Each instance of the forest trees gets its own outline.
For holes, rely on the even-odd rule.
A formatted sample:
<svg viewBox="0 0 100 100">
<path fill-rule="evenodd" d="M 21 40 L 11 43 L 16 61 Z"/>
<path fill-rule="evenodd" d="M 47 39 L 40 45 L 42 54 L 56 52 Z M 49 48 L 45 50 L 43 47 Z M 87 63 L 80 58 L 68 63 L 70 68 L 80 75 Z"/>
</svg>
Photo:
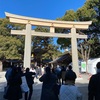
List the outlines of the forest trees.
<svg viewBox="0 0 100 100">
<path fill-rule="evenodd" d="M 56 58 L 63 53 L 60 52 L 60 51 L 58 46 L 53 43 L 53 38 L 47 37 L 32 37 L 32 46 L 33 44 L 32 48 L 32 52 L 36 61 L 37 60 L 40 62 L 44 60 L 48 60 L 48 59 L 52 60 Z M 50 31 L 48 27 L 37 27 L 36 26 L 35 31 L 40 32 L 49 32 Z"/>
<path fill-rule="evenodd" d="M 23 29 L 24 27 L 24 25 L 20 25 L 20 26 L 17 24 L 11 24 L 8 19 L 4 18 L 3 20 L 1 17 L 0 22 L 0 59 L 3 59 L 1 60 L 6 59 L 21 59 L 23 54 L 23 46 L 22 37 L 18 36 L 14 36 L 10 34 L 11 29 Z"/>
<path fill-rule="evenodd" d="M 23 59 L 24 53 L 24 43 L 25 37 L 20 35 L 13 35 L 10 33 L 12 29 L 13 30 L 20 30 L 25 29 L 25 25 L 15 24 L 10 23 L 8 19 L 6 18 L 1 18 L 0 21 L 0 59 Z M 32 37 L 32 53 L 37 56 L 34 56 L 41 59 L 45 59 L 47 58 L 52 59 L 56 57 L 60 54 L 62 53 L 59 51 L 57 46 L 53 44 L 53 38 L 45 37 Z M 49 31 L 48 28 L 44 28 L 38 27 L 34 30 L 39 31 L 45 32 Z M 38 52 L 36 51 L 41 50 Z"/>
<path fill-rule="evenodd" d="M 84 59 L 82 60 L 88 60 L 90 58 L 100 57 L 100 50 L 99 52 L 100 46 L 99 47 L 100 43 L 100 27 L 99 29 L 100 25 L 100 1 L 98 0 L 87 0 L 87 1 L 82 8 L 78 9 L 76 13 L 78 17 L 78 20 L 81 21 L 87 21 L 92 20 L 92 24 L 89 28 L 88 30 L 82 32 L 88 35 L 88 39 L 83 42 L 85 43 L 80 44 L 81 46 L 81 51 L 83 48 L 84 52 Z"/>
<path fill-rule="evenodd" d="M 90 58 L 100 57 L 100 0 L 87 0 L 85 4 L 75 12 L 74 10 L 70 10 L 66 11 L 65 15 L 61 18 L 56 19 L 58 20 L 71 21 L 92 21 L 92 25 L 90 26 L 88 30 L 82 31 L 83 30 L 78 30 L 76 31 L 80 34 L 86 34 L 88 35 L 88 39 L 87 40 L 83 39 L 83 40 L 78 39 L 78 50 L 81 58 L 85 61 L 89 59 Z M 66 42 L 70 40 L 68 39 L 58 39 L 58 42 L 61 46 L 62 44 L 62 48 L 64 45 L 64 48 L 69 47 L 70 49 L 71 45 L 70 47 L 70 43 L 69 41 L 67 45 L 64 44 L 67 44 L 63 41 L 67 41 Z M 64 32 L 67 34 L 67 33 L 69 30 L 70 29 L 65 29 L 61 31 Z"/>
</svg>

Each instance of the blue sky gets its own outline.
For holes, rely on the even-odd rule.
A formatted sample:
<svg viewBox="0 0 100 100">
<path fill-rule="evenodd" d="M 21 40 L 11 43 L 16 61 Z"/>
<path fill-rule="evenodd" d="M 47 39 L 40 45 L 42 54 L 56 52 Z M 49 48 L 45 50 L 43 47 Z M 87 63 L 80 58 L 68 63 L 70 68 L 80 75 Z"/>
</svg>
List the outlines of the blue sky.
<svg viewBox="0 0 100 100">
<path fill-rule="evenodd" d="M 67 10 L 68 10 L 72 9 L 76 11 L 79 8 L 83 6 L 86 0 L 0 0 L 0 18 L 4 18 L 5 16 L 5 12 L 7 12 L 20 15 L 39 18 L 46 19 L 56 20 L 54 19 L 59 18 L 63 16 Z"/>
<path fill-rule="evenodd" d="M 51 19 L 55 19 L 59 17 L 61 17 L 65 14 L 66 10 L 68 10 L 72 9 L 76 10 L 82 6 L 84 5 L 82 4 L 84 4 L 86 0 L 0 0 L 0 18 L 5 17 L 5 16 L 4 12 L 8 12 L 10 13 L 22 15 L 27 16 L 41 18 Z"/>
</svg>

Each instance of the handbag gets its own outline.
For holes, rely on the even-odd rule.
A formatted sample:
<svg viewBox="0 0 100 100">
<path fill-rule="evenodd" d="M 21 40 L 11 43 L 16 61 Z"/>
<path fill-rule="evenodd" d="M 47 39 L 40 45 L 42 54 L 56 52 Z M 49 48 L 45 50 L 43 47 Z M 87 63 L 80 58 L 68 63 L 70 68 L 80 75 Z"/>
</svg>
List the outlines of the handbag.
<svg viewBox="0 0 100 100">
<path fill-rule="evenodd" d="M 22 92 L 28 92 L 29 90 L 28 83 L 27 85 L 26 77 L 24 76 L 21 77 L 22 81 L 21 88 Z"/>
</svg>

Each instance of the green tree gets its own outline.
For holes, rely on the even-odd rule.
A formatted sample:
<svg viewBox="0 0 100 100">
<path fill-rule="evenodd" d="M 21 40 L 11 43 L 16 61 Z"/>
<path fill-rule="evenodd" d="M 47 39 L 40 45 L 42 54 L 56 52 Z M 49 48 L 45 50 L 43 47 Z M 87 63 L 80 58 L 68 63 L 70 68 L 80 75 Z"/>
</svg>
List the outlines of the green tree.
<svg viewBox="0 0 100 100">
<path fill-rule="evenodd" d="M 8 19 L 6 18 L 0 18 L 0 35 L 7 36 L 15 36 L 10 34 L 11 30 L 11 29 L 16 30 L 18 30 L 25 29 L 25 25 L 16 24 L 10 23 Z"/>
<path fill-rule="evenodd" d="M 81 58 L 82 56 L 83 60 L 85 60 L 91 57 L 99 57 L 100 51 L 98 51 L 100 42 L 100 27 L 99 29 L 100 25 L 100 0 L 87 0 L 85 4 L 75 12 L 73 10 L 69 10 L 65 12 L 65 14 L 62 18 L 58 18 L 57 20 L 72 21 L 90 21 L 90 20 L 92 21 L 92 25 L 90 25 L 89 29 L 84 31 L 82 30 L 78 30 L 77 28 L 77 32 L 80 34 L 86 34 L 88 35 L 88 39 L 87 40 L 83 39 L 83 40 L 78 39 L 78 45 L 79 49 L 78 47 L 79 52 L 82 54 Z M 69 40 L 67 39 L 58 39 L 58 44 L 60 44 L 62 48 L 72 47 L 70 45 L 70 42 L 66 42 Z M 66 33 L 71 31 L 70 30 L 66 31 L 66 29 L 61 30 L 62 33 L 66 32 L 64 33 L 68 34 Z M 96 44 L 95 46 L 93 45 Z M 95 51 L 97 52 L 94 52 Z M 84 58 L 85 57 L 87 58 Z"/>
<path fill-rule="evenodd" d="M 69 10 L 65 12 L 65 14 L 61 19 L 65 21 L 76 21 L 77 20 L 77 16 L 75 11 L 73 10 Z"/>
<path fill-rule="evenodd" d="M 57 20 L 66 21 L 76 21 L 77 19 L 76 11 L 75 13 L 74 10 L 69 10 L 67 11 L 66 11 L 64 16 L 62 18 L 58 18 Z M 71 46 L 71 39 L 67 38 L 58 38 L 57 43 L 59 44 L 61 49 L 64 49 L 72 47 Z M 61 33 L 64 34 L 62 33 L 66 34 L 70 33 L 70 29 L 65 29 L 57 28 L 56 31 L 57 33 Z"/>
<path fill-rule="evenodd" d="M 55 58 L 60 54 L 62 53 L 58 50 L 58 46 L 54 45 L 53 42 L 53 38 L 47 37 L 32 37 L 32 52 L 36 60 L 39 60 L 40 63 L 43 59 L 49 59 L 53 60 Z M 49 32 L 49 28 L 47 27 L 37 27 L 35 30 L 35 31 L 40 32 L 41 32 L 41 36 L 42 34 L 42 32 Z"/>
<path fill-rule="evenodd" d="M 76 13 L 77 13 L 78 19 L 80 21 L 87 21 L 92 20 L 92 24 L 89 28 L 88 30 L 84 31 L 83 32 L 88 35 L 88 40 L 83 43 L 85 47 L 86 45 L 85 49 L 86 47 L 90 53 L 86 55 L 88 55 L 88 58 L 92 57 L 92 58 L 96 57 L 100 57 L 100 51 L 98 51 L 100 43 L 99 38 L 100 40 L 100 27 L 99 29 L 100 25 L 100 1 L 98 0 L 88 0 L 84 5 L 84 6 L 79 9 L 78 9 Z M 81 47 L 83 47 L 82 44 Z"/>
<path fill-rule="evenodd" d="M 21 57 L 22 57 L 20 53 L 19 54 L 22 44 L 20 40 L 13 37 L 13 38 L 8 36 L 4 36 L 0 35 L 0 57 L 5 57 L 7 59 L 21 59 Z"/>
<path fill-rule="evenodd" d="M 0 42 L 0 58 L 3 59 L 3 58 L 10 59 L 22 59 L 24 54 L 24 36 L 18 35 L 13 35 L 10 33 L 12 29 L 13 30 L 20 30 L 25 29 L 25 25 L 16 24 L 10 23 L 8 19 L 6 18 L 0 18 L 0 39 L 1 37 Z M 50 55 L 54 54 L 53 55 L 55 54 L 53 53 L 50 52 L 51 49 L 57 51 L 58 53 L 58 47 L 52 44 L 53 42 L 53 38 L 45 37 L 32 37 L 32 54 L 33 52 L 35 56 L 36 55 L 35 57 L 43 59 L 41 58 L 45 58 L 48 57 L 46 54 L 46 53 Z M 49 28 L 45 27 L 47 28 L 42 27 L 38 27 L 34 30 L 36 31 L 47 32 L 49 32 Z M 50 57 L 52 58 L 54 56 Z M 44 53 L 45 55 L 43 55 Z"/>
<path fill-rule="evenodd" d="M 10 23 L 8 19 L 6 18 L 0 18 L 0 58 L 3 59 L 3 58 L 10 59 L 21 59 L 23 55 L 23 52 L 24 48 L 23 50 L 24 46 L 24 38 L 21 36 L 17 36 L 16 34 L 16 36 L 11 34 L 10 31 L 11 33 L 11 29 L 16 30 L 20 29 L 24 29 L 25 27 L 25 25 L 14 24 Z"/>
</svg>

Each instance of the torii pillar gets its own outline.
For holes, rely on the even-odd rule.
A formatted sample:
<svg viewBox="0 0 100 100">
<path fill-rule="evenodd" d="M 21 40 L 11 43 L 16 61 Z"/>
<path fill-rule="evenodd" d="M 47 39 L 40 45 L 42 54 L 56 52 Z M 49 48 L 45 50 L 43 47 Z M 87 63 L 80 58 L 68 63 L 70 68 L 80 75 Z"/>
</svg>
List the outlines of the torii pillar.
<svg viewBox="0 0 100 100">
<path fill-rule="evenodd" d="M 93 22 L 92 21 L 80 22 L 64 21 L 59 21 L 49 20 L 34 18 L 22 16 L 17 15 L 8 13 L 4 13 L 6 14 L 6 16 L 11 20 L 9 21 L 13 23 L 26 24 L 26 30 L 11 30 L 11 34 L 21 35 L 25 35 L 25 43 L 24 58 L 24 67 L 27 68 L 25 67 L 30 67 L 31 61 L 31 35 L 36 36 L 54 37 L 65 38 L 71 38 L 72 50 L 72 59 L 73 69 L 76 73 L 78 76 L 79 72 L 78 58 L 77 47 L 77 38 L 83 39 L 87 38 L 87 35 L 78 35 L 80 34 L 76 33 L 76 29 L 88 29 L 89 25 Z M 46 26 L 50 27 L 50 31 L 49 33 L 41 32 L 36 32 L 31 30 L 31 26 L 33 25 L 38 26 Z M 55 28 L 58 28 L 56 27 L 61 28 L 69 28 L 71 29 L 71 33 L 67 34 L 57 33 L 55 33 Z"/>
<path fill-rule="evenodd" d="M 72 38 L 71 37 L 72 50 L 72 60 L 73 70 L 77 73 L 78 73 L 79 76 L 79 69 L 78 70 L 79 67 L 78 60 L 78 56 L 77 45 L 77 41 L 76 32 L 76 28 L 73 27 L 71 30 Z M 76 68 L 77 66 L 78 68 Z M 76 66 L 76 67 L 75 68 L 75 66 Z"/>
<path fill-rule="evenodd" d="M 31 63 L 31 24 L 28 23 L 26 26 L 25 39 L 25 44 L 24 57 L 24 66 L 25 68 L 29 67 L 30 69 Z M 28 34 L 27 35 L 27 33 L 28 33 Z"/>
</svg>

